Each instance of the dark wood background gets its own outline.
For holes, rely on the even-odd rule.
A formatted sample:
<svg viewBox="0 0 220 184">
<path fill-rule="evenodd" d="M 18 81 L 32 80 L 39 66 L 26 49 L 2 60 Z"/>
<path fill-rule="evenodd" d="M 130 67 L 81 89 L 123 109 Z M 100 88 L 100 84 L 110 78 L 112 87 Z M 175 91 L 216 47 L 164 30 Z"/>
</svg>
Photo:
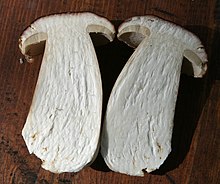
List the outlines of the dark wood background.
<svg viewBox="0 0 220 184">
<path fill-rule="evenodd" d="M 0 0 L 0 184 L 7 184 L 109 184 L 159 184 L 183 184 L 187 183 L 194 184 L 215 184 L 220 183 L 220 106 L 220 37 L 219 33 L 220 17 L 220 0 L 118 0 Z M 100 154 L 93 164 L 78 173 L 73 173 L 53 174 L 41 168 L 41 161 L 33 155 L 29 154 L 21 135 L 21 131 L 28 113 L 39 71 L 42 56 L 37 57 L 34 63 L 30 64 L 26 63 L 20 65 L 19 60 L 22 56 L 19 51 L 18 46 L 18 40 L 20 35 L 25 28 L 38 17 L 44 16 L 50 14 L 64 12 L 78 12 L 81 11 L 89 11 L 106 17 L 114 23 L 116 27 L 122 21 L 132 16 L 150 14 L 156 15 L 160 17 L 178 24 L 195 33 L 203 41 L 209 57 L 209 69 L 207 75 L 202 79 L 195 79 L 191 77 L 183 75 L 181 77 L 180 86 L 174 122 L 174 129 L 172 143 L 172 152 L 168 158 L 158 171 L 150 174 L 146 173 L 144 177 L 132 177 L 110 171 L 106 166 Z M 105 111 L 106 105 L 110 91 L 121 69 L 133 51 L 125 45 L 116 40 L 114 42 L 102 47 L 97 47 L 96 50 L 102 75 L 104 95 L 104 104 L 103 111 Z"/>
</svg>

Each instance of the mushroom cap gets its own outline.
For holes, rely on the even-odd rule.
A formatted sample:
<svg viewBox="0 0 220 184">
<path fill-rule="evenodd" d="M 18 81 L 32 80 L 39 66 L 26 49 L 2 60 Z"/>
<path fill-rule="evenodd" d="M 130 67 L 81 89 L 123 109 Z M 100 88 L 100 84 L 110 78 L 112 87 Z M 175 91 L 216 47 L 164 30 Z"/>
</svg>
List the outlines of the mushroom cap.
<svg viewBox="0 0 220 184">
<path fill-rule="evenodd" d="M 124 22 L 119 28 L 117 37 L 124 42 L 130 46 L 135 48 L 141 43 L 143 39 L 153 36 L 155 38 L 161 36 L 166 37 L 167 41 L 171 42 L 175 41 L 176 42 L 183 47 L 183 55 L 192 63 L 195 77 L 202 77 L 205 73 L 207 69 L 207 55 L 205 51 L 204 47 L 198 37 L 192 33 L 181 27 L 172 23 L 159 18 L 154 16 L 136 16 L 138 17 L 133 17 Z"/>
<path fill-rule="evenodd" d="M 34 56 L 42 52 L 42 48 L 40 52 L 36 51 L 35 50 L 31 52 L 30 49 L 32 45 L 35 45 L 45 41 L 50 33 L 56 30 L 57 31 L 64 32 L 66 28 L 67 29 L 74 27 L 74 29 L 77 29 L 80 33 L 84 32 L 84 34 L 91 33 L 91 32 L 100 33 L 110 41 L 114 40 L 114 35 L 115 31 L 114 26 L 105 18 L 94 14 L 92 13 L 87 12 L 83 13 L 70 13 L 56 14 L 40 18 L 34 22 L 24 31 L 19 40 L 19 47 L 23 55 L 32 55 L 32 52 Z"/>
</svg>

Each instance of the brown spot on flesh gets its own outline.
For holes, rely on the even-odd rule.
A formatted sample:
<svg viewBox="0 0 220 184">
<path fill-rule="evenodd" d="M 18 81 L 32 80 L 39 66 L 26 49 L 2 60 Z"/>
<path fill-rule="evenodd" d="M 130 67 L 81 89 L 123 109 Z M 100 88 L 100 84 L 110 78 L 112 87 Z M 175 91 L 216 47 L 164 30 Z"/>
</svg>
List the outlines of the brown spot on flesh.
<svg viewBox="0 0 220 184">
<path fill-rule="evenodd" d="M 35 141 L 37 137 L 37 134 L 39 133 L 36 133 L 32 135 L 31 138 Z"/>
<path fill-rule="evenodd" d="M 158 153 L 162 152 L 163 150 L 161 146 L 158 142 L 156 142 L 158 149 L 157 148 Z"/>
<path fill-rule="evenodd" d="M 45 151 L 47 151 L 49 149 L 46 147 L 42 149 Z"/>
</svg>

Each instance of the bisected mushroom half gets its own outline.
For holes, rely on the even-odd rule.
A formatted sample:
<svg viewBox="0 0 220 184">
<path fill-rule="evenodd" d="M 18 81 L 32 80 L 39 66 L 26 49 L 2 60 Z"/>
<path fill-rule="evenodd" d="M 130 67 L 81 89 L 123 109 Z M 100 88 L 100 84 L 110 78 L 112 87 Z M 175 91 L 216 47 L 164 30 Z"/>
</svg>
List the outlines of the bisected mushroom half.
<svg viewBox="0 0 220 184">
<path fill-rule="evenodd" d="M 150 16 L 141 16 L 139 17 L 134 17 L 125 22 L 119 27 L 118 34 L 118 38 L 136 49 L 125 65 L 114 86 L 109 99 L 103 128 L 101 146 L 101 152 L 108 167 L 114 171 L 130 175 L 143 176 L 143 170 L 150 172 L 158 169 L 168 156 L 171 150 L 171 142 L 175 109 L 182 63 L 184 56 L 191 62 L 194 73 L 194 77 L 202 77 L 205 73 L 207 69 L 207 56 L 203 46 L 198 38 L 193 34 L 179 26 L 156 17 Z"/>
<path fill-rule="evenodd" d="M 23 137 L 30 153 L 33 153 L 43 161 L 42 166 L 45 169 L 55 173 L 70 172 L 77 172 L 93 161 L 97 154 L 99 142 L 102 106 L 102 89 L 101 78 L 97 59 L 93 45 L 89 33 L 91 32 L 100 33 L 111 42 L 114 37 L 114 26 L 106 19 L 91 13 L 75 13 L 73 14 L 60 14 L 44 17 L 37 20 L 26 29 L 21 36 L 19 46 L 21 51 L 26 57 L 28 61 L 32 61 L 32 57 L 44 51 L 43 58 L 36 87 L 28 116 L 22 132 Z"/>
</svg>

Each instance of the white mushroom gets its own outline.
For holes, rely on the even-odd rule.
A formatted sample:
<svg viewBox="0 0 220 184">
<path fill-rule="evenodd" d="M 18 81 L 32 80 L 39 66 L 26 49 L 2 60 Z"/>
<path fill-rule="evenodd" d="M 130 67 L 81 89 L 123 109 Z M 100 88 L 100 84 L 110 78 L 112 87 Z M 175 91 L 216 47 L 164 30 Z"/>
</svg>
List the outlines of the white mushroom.
<svg viewBox="0 0 220 184">
<path fill-rule="evenodd" d="M 99 32 L 112 42 L 114 35 L 114 28 L 111 23 L 104 18 L 98 16 L 91 13 L 81 13 L 77 14 L 61 14 L 40 18 L 24 31 L 20 39 L 20 50 L 26 57 L 28 61 L 32 60 L 32 56 L 42 53 L 45 45 L 45 49 L 41 67 L 32 102 L 28 116 L 22 132 L 23 137 L 30 153 L 33 153 L 43 161 L 42 167 L 47 170 L 57 173 L 66 172 L 76 172 L 80 170 L 94 159 L 98 146 L 100 132 L 102 103 L 102 88 L 100 72 L 93 44 L 89 35 L 90 32 Z"/>
<path fill-rule="evenodd" d="M 171 151 L 171 140 L 172 134 L 174 113 L 178 90 L 182 62 L 184 55 L 192 64 L 195 77 L 202 77 L 206 71 L 207 56 L 200 41 L 196 36 L 180 27 L 168 22 L 152 16 L 144 16 L 140 17 L 134 17 L 121 25 L 119 28 L 118 38 L 129 45 L 137 48 L 124 67 L 114 86 L 108 103 L 102 135 L 101 148 L 101 152 L 108 167 L 114 171 L 130 175 L 143 176 L 144 174 L 143 170 L 150 172 L 160 167 Z"/>
</svg>

